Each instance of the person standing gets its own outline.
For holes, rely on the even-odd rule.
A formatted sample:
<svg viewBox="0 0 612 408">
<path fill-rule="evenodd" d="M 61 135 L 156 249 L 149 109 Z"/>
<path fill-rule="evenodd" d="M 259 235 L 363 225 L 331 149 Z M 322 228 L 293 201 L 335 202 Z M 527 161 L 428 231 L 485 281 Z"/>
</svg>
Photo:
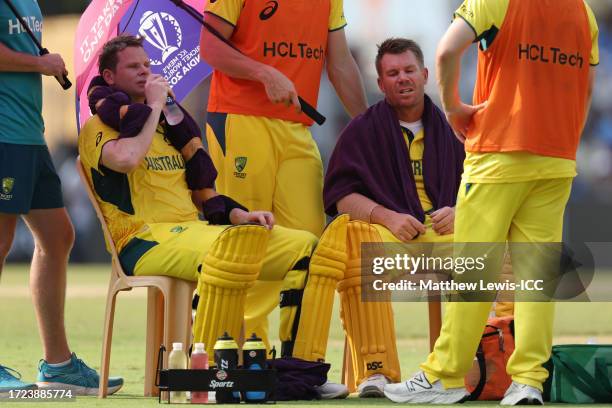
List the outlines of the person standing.
<svg viewBox="0 0 612 408">
<path fill-rule="evenodd" d="M 445 113 L 458 138 L 465 141 L 466 157 L 455 215 L 455 242 L 519 243 L 544 244 L 562 242 L 563 216 L 576 170 L 576 152 L 588 111 L 598 58 L 598 28 L 592 12 L 584 0 L 465 0 L 456 12 L 456 18 L 440 42 L 437 54 L 438 80 Z M 454 403 L 465 399 L 464 377 L 471 366 L 490 308 L 490 302 L 464 302 L 448 304 L 441 333 L 433 351 L 421 366 L 421 371 L 406 382 L 385 386 L 385 396 L 396 402 L 423 403 Z M 519 302 L 515 304 L 516 347 L 505 368 L 513 380 L 501 401 L 501 405 L 542 404 L 542 386 L 549 373 L 543 366 L 551 354 L 554 311 L 554 302 Z M 479 44 L 477 77 L 473 106 L 460 102 L 458 88 L 461 57 L 472 41 Z M 528 277 L 530 272 L 524 265 L 530 260 L 512 258 L 513 272 L 517 280 Z"/>
<path fill-rule="evenodd" d="M 40 41 L 42 34 L 42 16 L 37 1 L 13 1 L 14 5 L 24 21 L 19 21 L 8 5 L 4 0 L 0 2 L 0 252 L 0 273 L 13 241 L 17 220 L 20 215 L 33 234 L 35 244 L 30 273 L 30 286 L 43 349 L 44 359 L 39 366 L 38 388 L 69 388 L 77 395 L 97 395 L 99 375 L 69 350 L 64 324 L 64 311 L 67 261 L 74 241 L 74 231 L 63 203 L 60 180 L 56 173 L 44 139 L 44 125 L 42 115 L 42 75 L 59 76 L 67 74 L 63 58 L 58 54 L 39 55 L 37 48 L 22 24 L 27 24 Z M 17 372 L 0 364 L 0 394 L 11 390 L 36 388 L 37 384 L 21 381 Z M 110 378 L 109 393 L 115 392 L 123 385 L 123 378 Z"/>
<path fill-rule="evenodd" d="M 207 138 L 210 154 L 219 173 L 216 186 L 219 192 L 233 197 L 247 207 L 272 211 L 278 224 L 289 228 L 304 229 L 320 237 L 325 224 L 322 196 L 323 170 L 320 154 L 308 128 L 314 122 L 299 110 L 298 95 L 316 107 L 323 65 L 326 64 L 328 76 L 347 112 L 353 117 L 367 108 L 364 86 L 357 66 L 348 47 L 344 31 L 345 23 L 342 0 L 289 1 L 265 0 L 208 1 L 205 12 L 205 21 L 241 52 L 234 49 L 203 28 L 200 51 L 202 58 L 214 68 L 208 105 Z M 263 282 L 251 289 L 247 300 L 246 333 L 256 332 L 267 342 L 267 316 L 275 306 L 279 285 L 275 282 Z"/>
</svg>

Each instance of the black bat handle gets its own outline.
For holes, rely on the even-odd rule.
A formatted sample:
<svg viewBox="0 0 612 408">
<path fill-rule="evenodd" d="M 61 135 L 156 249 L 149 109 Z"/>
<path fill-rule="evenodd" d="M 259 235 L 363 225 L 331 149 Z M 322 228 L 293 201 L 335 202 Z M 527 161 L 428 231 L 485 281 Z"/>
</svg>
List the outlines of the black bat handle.
<svg viewBox="0 0 612 408">
<path fill-rule="evenodd" d="M 326 121 L 326 117 L 319 112 L 311 105 L 302 98 L 298 96 L 298 98 L 302 111 L 319 125 L 323 125 Z"/>
<path fill-rule="evenodd" d="M 56 79 L 60 84 L 64 90 L 68 90 L 72 85 L 71 81 L 68 79 L 67 75 L 62 75 L 61 77 L 59 76 L 55 76 Z M 44 55 L 49 54 L 49 53 L 48 49 L 44 48 L 43 47 L 40 51 L 40 56 Z"/>
</svg>

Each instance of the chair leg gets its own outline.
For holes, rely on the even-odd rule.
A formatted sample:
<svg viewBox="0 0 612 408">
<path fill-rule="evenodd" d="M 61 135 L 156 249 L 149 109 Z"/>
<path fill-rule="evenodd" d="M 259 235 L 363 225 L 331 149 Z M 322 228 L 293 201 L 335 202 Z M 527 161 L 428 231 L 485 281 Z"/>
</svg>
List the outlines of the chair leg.
<svg viewBox="0 0 612 408">
<path fill-rule="evenodd" d="M 183 342 L 186 351 L 191 343 L 191 300 L 193 293 L 194 285 L 186 281 L 175 279 L 172 284 L 170 291 L 164 299 L 165 308 L 164 319 L 164 340 L 169 348 L 172 342 Z"/>
<path fill-rule="evenodd" d="M 438 297 L 438 300 L 430 300 L 428 303 L 429 321 L 429 334 L 430 352 L 432 352 L 434 348 L 436 342 L 440 334 L 442 322 L 441 313 L 441 303 Z"/>
<path fill-rule="evenodd" d="M 351 353 L 349 346 L 348 340 L 345 336 L 344 349 L 343 360 L 343 364 L 341 378 L 341 382 L 346 385 L 351 393 L 356 391 L 355 384 L 354 374 Z"/>
<path fill-rule="evenodd" d="M 164 298 L 162 292 L 158 289 L 150 286 L 147 290 L 147 318 L 145 362 L 144 397 L 158 396 L 159 391 L 155 385 L 155 381 L 157 373 L 157 359 L 160 345 L 164 342 L 163 336 L 164 330 L 163 324 L 164 318 Z M 170 347 L 166 343 L 165 347 Z"/>
<path fill-rule="evenodd" d="M 103 336 L 102 359 L 101 364 L 98 397 L 101 398 L 106 398 L 108 390 L 108 384 L 110 360 L 112 341 L 116 297 L 118 292 L 113 282 L 110 282 L 108 290 L 105 317 L 104 332 Z"/>
</svg>

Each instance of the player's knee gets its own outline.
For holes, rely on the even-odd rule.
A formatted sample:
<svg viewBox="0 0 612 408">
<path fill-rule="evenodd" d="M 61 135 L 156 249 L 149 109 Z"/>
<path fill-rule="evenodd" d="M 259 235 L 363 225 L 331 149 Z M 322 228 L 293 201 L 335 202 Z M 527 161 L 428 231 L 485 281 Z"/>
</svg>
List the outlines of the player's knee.
<svg viewBox="0 0 612 408">
<path fill-rule="evenodd" d="M 292 246 L 294 247 L 294 251 L 301 254 L 305 256 L 310 256 L 310 255 L 316 246 L 318 242 L 318 238 L 312 233 L 308 231 L 300 230 L 294 230 L 293 235 Z"/>
<path fill-rule="evenodd" d="M 271 231 L 270 240 L 276 242 L 277 244 L 282 243 L 282 250 L 286 253 L 292 253 L 296 259 L 301 259 L 304 257 L 310 257 L 318 242 L 318 238 L 309 231 L 288 228 L 277 226 Z"/>
<path fill-rule="evenodd" d="M 46 235 L 38 238 L 35 243 L 35 249 L 39 254 L 48 256 L 59 257 L 66 257 L 70 252 L 74 244 L 75 238 L 75 233 L 74 228 L 71 222 L 68 220 L 54 230 L 52 235 Z"/>
<path fill-rule="evenodd" d="M 14 236 L 14 231 L 3 231 L 0 234 L 0 266 L 3 264 L 11 248 Z"/>
<path fill-rule="evenodd" d="M 15 233 L 16 219 L 2 217 L 0 225 L 0 267 L 1 267 L 9 252 L 11 248 Z"/>
</svg>

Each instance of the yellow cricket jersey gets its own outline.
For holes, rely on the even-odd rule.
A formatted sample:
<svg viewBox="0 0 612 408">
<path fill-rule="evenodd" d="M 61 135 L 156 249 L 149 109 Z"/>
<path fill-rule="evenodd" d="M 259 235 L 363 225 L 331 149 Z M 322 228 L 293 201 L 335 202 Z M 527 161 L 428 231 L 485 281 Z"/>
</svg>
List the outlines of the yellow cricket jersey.
<svg viewBox="0 0 612 408">
<path fill-rule="evenodd" d="M 463 181 L 473 183 L 488 183 L 521 182 L 530 180 L 556 178 L 575 177 L 576 173 L 576 165 L 574 160 L 538 155 L 526 152 L 481 153 L 476 152 L 466 152 L 466 158 L 464 164 Z M 508 8 L 510 0 L 465 0 L 455 13 L 455 17 L 459 17 L 466 21 L 475 33 L 480 52 L 486 53 L 493 43 L 499 31 L 504 29 L 503 24 Z M 598 35 L 598 29 L 594 14 L 585 1 L 591 34 L 592 46 L 589 61 L 592 66 L 599 64 Z"/>
<path fill-rule="evenodd" d="M 400 125 L 408 148 L 410 161 L 415 181 L 418 197 L 424 212 L 432 211 L 433 205 L 426 192 L 424 183 L 423 172 L 424 135 L 424 128 L 421 121 L 409 123 L 400 121 Z"/>
<path fill-rule="evenodd" d="M 94 190 L 114 242 L 119 252 L 132 237 L 150 223 L 194 221 L 198 219 L 198 212 L 191 200 L 191 193 L 187 186 L 185 178 L 185 164 L 181 154 L 166 141 L 163 128 L 159 125 L 144 160 L 131 172 L 127 174 L 116 172 L 107 168 L 100 163 L 103 145 L 118 138 L 118 132 L 103 123 L 98 116 L 94 116 L 87 121 L 80 134 L 78 142 L 79 153 L 88 179 Z"/>
</svg>

